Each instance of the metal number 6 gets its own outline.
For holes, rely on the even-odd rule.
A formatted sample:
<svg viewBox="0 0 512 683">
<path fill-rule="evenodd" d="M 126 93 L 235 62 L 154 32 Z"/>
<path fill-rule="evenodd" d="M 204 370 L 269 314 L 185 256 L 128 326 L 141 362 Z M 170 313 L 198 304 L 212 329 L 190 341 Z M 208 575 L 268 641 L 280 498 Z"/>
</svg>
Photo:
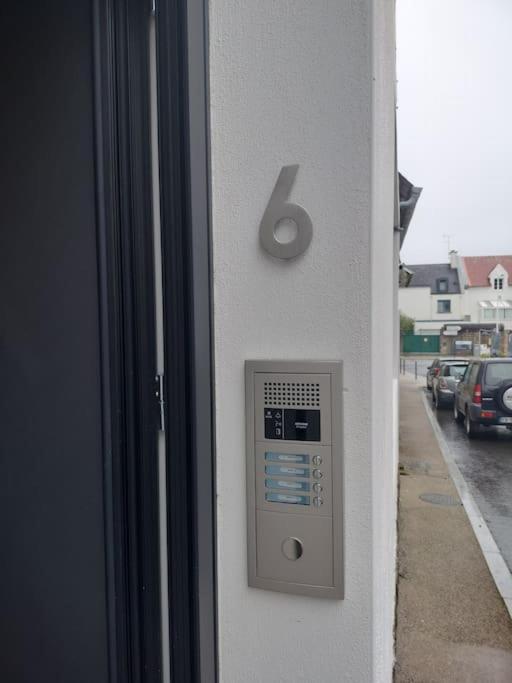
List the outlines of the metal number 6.
<svg viewBox="0 0 512 683">
<path fill-rule="evenodd" d="M 300 165 L 283 166 L 261 221 L 259 231 L 260 241 L 264 249 L 273 256 L 282 259 L 292 259 L 305 252 L 311 242 L 313 229 L 310 217 L 304 208 L 296 204 L 287 201 L 294 183 Z M 287 219 L 293 221 L 297 227 L 296 237 L 288 242 L 281 242 L 277 240 L 275 233 L 278 223 Z"/>
</svg>

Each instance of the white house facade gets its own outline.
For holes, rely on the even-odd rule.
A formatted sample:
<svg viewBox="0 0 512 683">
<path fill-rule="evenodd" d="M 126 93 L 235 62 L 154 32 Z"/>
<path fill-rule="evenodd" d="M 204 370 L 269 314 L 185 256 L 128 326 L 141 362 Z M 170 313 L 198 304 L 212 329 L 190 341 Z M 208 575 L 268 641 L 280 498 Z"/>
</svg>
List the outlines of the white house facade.
<svg viewBox="0 0 512 683">
<path fill-rule="evenodd" d="M 409 284 L 399 288 L 399 306 L 401 312 L 415 320 L 415 334 L 427 335 L 432 334 L 437 335 L 446 324 L 468 323 L 503 326 L 507 330 L 512 330 L 512 255 L 463 257 L 452 250 L 449 263 L 406 265 L 411 274 Z"/>
<path fill-rule="evenodd" d="M 465 279 L 464 284 L 463 311 L 466 316 L 470 316 L 471 322 L 488 324 L 495 323 L 507 330 L 512 330 L 512 255 L 503 255 L 501 256 L 471 257 L 464 257 L 460 259 Z"/>
</svg>

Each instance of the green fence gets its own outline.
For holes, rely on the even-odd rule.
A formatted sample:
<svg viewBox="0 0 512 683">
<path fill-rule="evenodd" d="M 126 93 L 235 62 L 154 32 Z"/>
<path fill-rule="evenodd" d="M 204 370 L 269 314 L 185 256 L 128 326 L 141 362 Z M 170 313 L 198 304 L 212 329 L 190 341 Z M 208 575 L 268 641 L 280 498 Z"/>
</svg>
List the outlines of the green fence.
<svg viewBox="0 0 512 683">
<path fill-rule="evenodd" d="M 440 349 L 440 336 L 436 335 L 420 335 L 408 334 L 402 336 L 402 353 L 431 353 L 439 353 Z"/>
</svg>

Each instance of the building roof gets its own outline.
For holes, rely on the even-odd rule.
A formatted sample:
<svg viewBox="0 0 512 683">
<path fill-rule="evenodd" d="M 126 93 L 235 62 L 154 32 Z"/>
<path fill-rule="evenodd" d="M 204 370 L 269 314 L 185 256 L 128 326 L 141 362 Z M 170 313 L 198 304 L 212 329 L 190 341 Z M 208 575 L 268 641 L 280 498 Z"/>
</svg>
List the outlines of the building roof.
<svg viewBox="0 0 512 683">
<path fill-rule="evenodd" d="M 499 263 L 507 270 L 509 277 L 509 281 L 512 281 L 512 255 L 498 255 L 496 256 L 484 256 L 462 257 L 463 264 L 466 275 L 468 287 L 489 287 L 489 275 Z"/>
<path fill-rule="evenodd" d="M 402 246 L 404 240 L 410 223 L 415 210 L 416 204 L 422 191 L 422 188 L 414 186 L 403 174 L 399 173 L 398 175 L 399 183 L 399 198 L 400 228 L 401 232 L 400 237 L 400 246 Z"/>
<path fill-rule="evenodd" d="M 408 287 L 429 287 L 432 294 L 456 294 L 460 293 L 460 284 L 457 269 L 451 267 L 447 262 L 446 264 L 427 264 L 407 265 L 406 267 L 412 274 Z M 438 280 L 447 280 L 448 284 L 447 291 L 439 293 L 438 286 Z"/>
</svg>

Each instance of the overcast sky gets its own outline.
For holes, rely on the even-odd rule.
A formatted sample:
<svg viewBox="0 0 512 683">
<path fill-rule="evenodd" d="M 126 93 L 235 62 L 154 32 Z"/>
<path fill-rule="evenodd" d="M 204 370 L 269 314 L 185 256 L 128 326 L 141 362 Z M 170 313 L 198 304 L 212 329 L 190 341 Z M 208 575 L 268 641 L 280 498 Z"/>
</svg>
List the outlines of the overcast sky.
<svg viewBox="0 0 512 683">
<path fill-rule="evenodd" d="M 402 260 L 406 263 L 447 262 L 447 244 L 442 235 L 450 235 L 450 245 L 464 255 L 484 255 L 512 253 L 512 0 L 397 0 L 398 134 L 398 151 L 399 169 L 411 182 L 424 188 L 402 250 Z"/>
</svg>

